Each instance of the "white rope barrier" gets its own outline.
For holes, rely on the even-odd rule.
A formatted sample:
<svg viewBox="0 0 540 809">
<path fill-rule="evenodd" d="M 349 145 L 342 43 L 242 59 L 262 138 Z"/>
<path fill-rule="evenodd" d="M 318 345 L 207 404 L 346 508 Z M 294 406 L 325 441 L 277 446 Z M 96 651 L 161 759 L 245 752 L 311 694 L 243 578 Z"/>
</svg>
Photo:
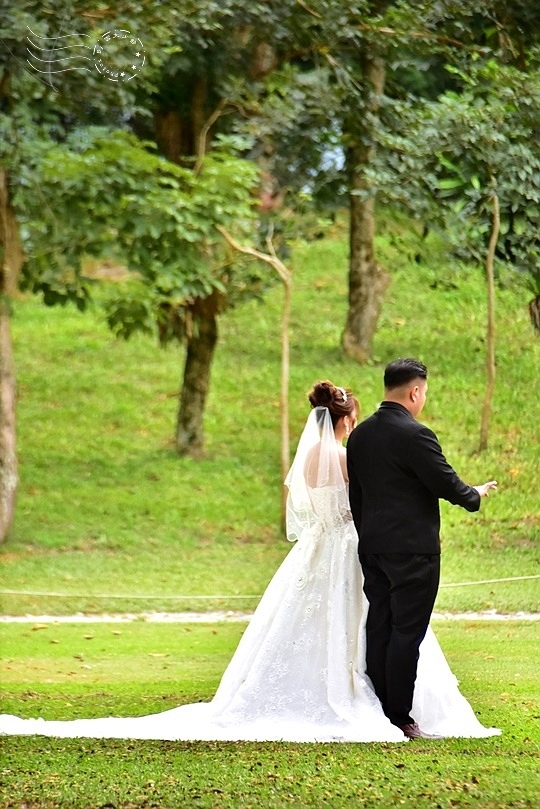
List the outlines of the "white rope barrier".
<svg viewBox="0 0 540 809">
<path fill-rule="evenodd" d="M 152 595 L 108 594 L 68 593 L 60 593 L 37 591 L 0 590 L 0 595 L 21 595 L 51 597 L 68 598 L 89 598 L 112 599 L 137 600 L 221 600 L 261 598 L 260 594 L 246 595 Z"/>
<path fill-rule="evenodd" d="M 540 574 L 526 576 L 512 577 L 494 579 L 490 579 L 473 581 L 469 581 L 457 583 L 446 583 L 440 584 L 440 587 L 455 587 L 494 583 L 527 580 L 540 578 Z"/>
<path fill-rule="evenodd" d="M 44 629 L 47 624 L 68 624 L 128 623 L 142 621 L 146 623 L 198 623 L 213 624 L 222 622 L 233 623 L 250 622 L 253 612 L 214 611 L 208 612 L 157 613 L 151 612 L 112 614 L 89 614 L 79 613 L 68 615 L 41 615 L 37 614 L 13 615 L 0 615 L 0 625 L 34 623 L 36 629 Z M 433 620 L 452 621 L 460 620 L 501 622 L 518 621 L 536 622 L 540 620 L 540 613 L 499 613 L 493 609 L 485 612 L 441 613 L 432 613 Z"/>
<path fill-rule="evenodd" d="M 65 593 L 6 589 L 0 591 L 0 595 L 29 596 L 59 598 L 119 599 L 126 600 L 229 600 L 258 599 L 262 597 L 258 594 L 240 595 L 225 594 L 221 595 L 142 595 L 119 594 Z M 451 583 L 441 583 L 439 588 L 446 588 L 519 581 L 540 579 L 540 574 L 532 575 Z"/>
</svg>

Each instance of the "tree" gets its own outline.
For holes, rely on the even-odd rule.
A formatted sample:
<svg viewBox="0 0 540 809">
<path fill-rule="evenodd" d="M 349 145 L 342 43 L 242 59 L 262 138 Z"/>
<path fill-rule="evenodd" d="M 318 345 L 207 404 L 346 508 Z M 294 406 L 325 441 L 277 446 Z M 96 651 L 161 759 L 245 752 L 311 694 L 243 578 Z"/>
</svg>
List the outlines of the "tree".
<svg viewBox="0 0 540 809">
<path fill-rule="evenodd" d="M 516 62 L 526 61 L 539 12 L 518 1 L 512 8 L 492 0 L 467 0 L 460 3 L 423 0 L 415 5 L 402 1 L 366 0 L 345 7 L 341 0 L 184 0 L 180 5 L 172 2 L 126 0 L 89 11 L 83 0 L 50 0 L 45 10 L 37 0 L 27 0 L 23 8 L 12 6 L 0 22 L 0 36 L 7 45 L 0 57 L 0 161 L 7 174 L 6 210 L 20 220 L 29 216 L 25 209 L 31 184 L 36 194 L 39 161 L 64 144 L 75 130 L 83 136 L 87 126 L 129 130 L 142 141 L 157 143 L 161 153 L 172 164 L 203 177 L 215 164 L 204 162 L 220 135 L 240 130 L 245 122 L 255 142 L 242 146 L 242 157 L 263 161 L 279 174 L 279 164 L 287 166 L 286 181 L 298 190 L 313 181 L 320 191 L 328 175 L 323 168 L 328 147 L 341 146 L 345 155 L 345 182 L 351 213 L 349 287 L 351 288 L 344 342 L 348 352 L 361 361 L 368 356 L 388 278 L 374 256 L 376 185 L 369 170 L 385 137 L 382 122 L 392 121 L 392 105 L 416 77 L 444 59 L 459 65 L 462 54 L 514 50 Z M 150 324 L 150 313 L 157 315 L 161 339 L 183 337 L 189 341 L 179 410 L 178 451 L 200 453 L 206 381 L 217 338 L 217 322 L 225 302 L 233 303 L 238 288 L 229 288 L 221 275 L 216 243 L 203 242 L 208 252 L 197 255 L 197 273 L 201 273 L 196 294 L 182 297 L 174 283 L 169 288 L 173 298 L 155 292 L 151 305 L 139 289 L 110 309 L 110 322 L 119 331 L 123 311 L 128 332 L 136 320 Z M 40 37 L 53 37 L 62 30 L 85 36 L 93 46 L 105 27 L 115 30 L 134 20 L 143 32 L 148 60 L 136 83 L 109 82 L 96 72 L 43 77 L 31 76 L 20 65 L 26 65 L 26 34 L 29 26 Z M 73 301 L 83 309 L 91 294 L 90 284 L 80 273 L 80 260 L 58 254 L 55 260 L 41 259 L 27 227 L 22 248 L 29 256 L 23 279 L 29 287 L 43 292 L 46 303 Z M 83 253 L 110 244 L 111 222 L 89 238 L 73 218 L 62 243 L 74 242 Z M 60 249 L 64 224 L 44 207 L 41 226 L 34 205 L 34 238 L 40 230 Z M 138 234 L 132 234 L 131 261 L 134 267 L 145 251 L 134 248 Z M 111 199 L 130 196 L 118 182 Z M 333 167 L 331 189 L 343 180 Z M 254 279 L 254 293 L 265 283 L 260 277 Z M 270 140 L 274 151 L 270 158 L 266 148 Z M 203 254 L 211 269 L 203 269 Z"/>
<path fill-rule="evenodd" d="M 367 360 L 389 276 L 376 260 L 374 246 L 375 224 L 375 199 L 369 188 L 364 170 L 374 158 L 376 151 L 379 108 L 383 100 L 386 66 L 384 58 L 388 37 L 377 29 L 388 3 L 363 1 L 347 7 L 337 0 L 331 2 L 290 3 L 291 15 L 286 31 L 276 22 L 272 34 L 280 34 L 276 68 L 271 73 L 257 99 L 249 96 L 242 104 L 248 119 L 244 125 L 251 133 L 257 127 L 258 149 L 270 174 L 289 194 L 289 204 L 294 207 L 294 193 L 309 188 L 317 200 L 327 201 L 333 197 L 335 206 L 345 200 L 350 211 L 349 262 L 349 306 L 343 340 L 345 351 L 359 361 Z M 344 156 L 344 169 L 340 173 L 333 164 L 328 166 L 328 154 L 340 150 Z"/>
<path fill-rule="evenodd" d="M 370 357 L 372 340 L 375 333 L 386 289 L 390 281 L 390 276 L 380 265 L 375 256 L 375 196 L 365 171 L 374 161 L 376 153 L 375 131 L 379 107 L 383 96 L 386 70 L 384 58 L 376 52 L 374 48 L 369 48 L 362 58 L 362 70 L 367 90 L 362 119 L 358 116 L 356 125 L 350 121 L 347 128 L 348 144 L 346 151 L 349 181 L 350 206 L 349 303 L 346 322 L 342 338 L 343 348 L 348 355 L 360 363 L 364 362 Z M 348 118 L 353 118 L 350 112 Z"/>
<path fill-rule="evenodd" d="M 268 253 L 264 253 L 250 246 L 241 245 L 222 225 L 217 228 L 234 250 L 240 253 L 249 255 L 270 266 L 276 271 L 284 286 L 284 300 L 281 324 L 281 345 L 282 349 L 281 360 L 280 408 L 281 414 L 281 457 L 282 477 L 284 481 L 290 466 L 289 445 L 289 420 L 288 397 L 290 347 L 289 346 L 289 330 L 291 307 L 292 277 L 289 269 L 277 256 L 270 233 L 267 238 Z M 283 487 L 282 492 L 281 512 L 283 526 L 285 526 L 287 491 Z"/>
<path fill-rule="evenodd" d="M 523 72 L 527 71 L 528 53 L 537 42 L 540 10 L 522 1 L 512 5 L 491 0 L 468 0 L 459 4 L 424 2 L 412 4 L 399 2 L 369 2 L 341 12 L 337 26 L 335 14 L 340 12 L 327 4 L 319 16 L 332 26 L 326 29 L 328 47 L 341 85 L 342 112 L 339 119 L 346 156 L 350 204 L 349 306 L 342 341 L 346 353 L 362 363 L 370 356 L 371 346 L 389 277 L 377 262 L 374 248 L 376 183 L 371 170 L 379 158 L 382 163 L 392 158 L 387 151 L 378 149 L 388 136 L 402 132 L 404 121 L 394 114 L 395 104 L 408 95 L 409 113 L 405 120 L 415 119 L 414 108 L 423 102 L 417 91 L 432 97 L 445 89 L 442 65 L 466 66 L 471 58 L 483 63 L 491 58 L 494 64 L 512 63 Z M 540 308 L 538 296 L 531 304 L 531 319 Z M 416 98 L 411 95 L 411 78 L 416 78 Z M 463 86 L 462 77 L 452 76 L 459 91 Z M 433 72 L 433 76 L 420 82 L 417 77 Z"/>
<path fill-rule="evenodd" d="M 36 0 L 28 0 L 24 8 L 11 6 L 0 19 L 0 39 L 4 45 L 0 54 L 0 165 L 1 169 L 0 252 L 1 273 L 0 304 L 0 332 L 2 352 L 0 366 L 0 537 L 4 538 L 12 519 L 16 488 L 15 413 L 15 381 L 9 332 L 10 302 L 16 291 L 26 251 L 23 284 L 42 293 L 47 304 L 72 302 L 84 309 L 90 298 L 91 283 L 80 272 L 83 252 L 97 251 L 110 242 L 111 222 L 102 234 L 85 234 L 88 210 L 78 219 L 67 217 L 71 227 L 66 227 L 59 212 L 66 213 L 61 204 L 55 212 L 38 181 L 40 161 L 66 143 L 70 133 L 76 130 L 83 141 L 85 126 L 108 126 L 110 130 L 136 124 L 142 117 L 151 115 L 152 105 L 160 90 L 155 83 L 163 62 L 173 62 L 181 48 L 174 40 L 174 32 L 191 16 L 199 14 L 199 4 L 186 0 L 181 11 L 173 3 L 125 1 L 91 11 L 81 0 L 51 0 L 46 9 Z M 198 286 L 205 287 L 206 298 L 195 295 L 188 299 L 192 308 L 184 322 L 192 327 L 184 330 L 190 341 L 183 390 L 195 394 L 179 417 L 185 427 L 182 447 L 199 449 L 202 442 L 201 426 L 205 391 L 203 373 L 215 345 L 215 318 L 222 305 L 221 279 L 208 280 L 208 271 Z M 91 52 L 104 31 L 131 28 L 134 19 L 143 33 L 147 52 L 146 68 L 132 84 L 108 81 L 99 72 L 77 62 L 67 71 L 55 52 L 57 35 L 73 36 L 78 44 Z M 181 308 L 171 317 L 172 307 L 161 305 L 160 335 L 163 340 L 179 329 Z M 204 347 L 206 360 L 198 370 L 191 361 L 197 341 Z M 223 4 L 207 3 L 202 16 L 221 13 Z M 94 173 L 86 193 L 87 200 L 102 178 Z M 66 188 L 52 182 L 54 203 Z M 29 58 L 29 31 L 38 52 Z M 237 286 L 243 295 L 248 284 L 246 278 Z M 43 237 L 51 239 L 44 253 Z M 251 279 L 259 290 L 262 285 L 259 279 Z M 69 145 L 61 153 L 68 161 Z M 23 240 L 19 223 L 25 223 Z"/>
<path fill-rule="evenodd" d="M 376 189 L 370 169 L 377 158 L 378 144 L 384 140 L 386 126 L 399 133 L 401 124 L 392 113 L 395 102 L 414 89 L 433 98 L 447 87 L 461 85 L 442 69 L 446 61 L 458 65 L 472 53 L 483 57 L 498 50 L 510 48 L 521 25 L 531 25 L 539 15 L 521 4 L 510 10 L 503 3 L 484 0 L 455 3 L 367 1 L 345 6 L 340 2 L 314 0 L 309 3 L 292 3 L 288 29 L 283 33 L 283 20 L 273 20 L 267 36 L 273 47 L 276 39 L 281 47 L 274 47 L 277 65 L 265 82 L 266 92 L 243 102 L 244 113 L 261 127 L 260 139 L 264 144 L 264 158 L 273 176 L 292 187 L 317 185 L 324 183 L 322 168 L 324 149 L 341 148 L 345 160 L 342 181 L 350 211 L 349 302 L 342 343 L 347 354 L 363 363 L 368 357 L 390 275 L 378 263 L 374 246 Z M 304 144 L 309 132 L 312 146 L 303 149 L 313 161 L 307 172 L 298 171 L 296 180 L 285 167 L 303 165 L 291 143 L 296 140 Z M 319 113 L 307 115 L 308 105 L 319 94 Z"/>
<path fill-rule="evenodd" d="M 86 4 L 75 0 L 49 0 L 46 10 L 38 0 L 28 0 L 23 4 L 4 5 L 0 19 L 0 181 L 0 517 L 0 541 L 4 539 L 12 522 L 17 485 L 17 464 L 15 434 L 16 420 L 16 387 L 10 331 L 10 315 L 25 260 L 30 246 L 22 236 L 20 224 L 24 216 L 18 192 L 25 186 L 40 194 L 32 176 L 35 145 L 56 144 L 76 123 L 108 121 L 120 125 L 133 100 L 130 86 L 117 82 L 104 81 L 96 70 L 86 70 L 87 60 L 67 70 L 55 51 L 57 34 L 70 35 L 90 52 L 104 30 L 98 31 L 99 23 L 104 20 L 113 28 L 122 28 L 126 18 L 138 16 L 143 26 L 147 16 L 147 6 L 134 0 L 125 0 L 114 9 L 89 11 Z M 64 288 L 64 300 L 73 299 L 80 307 L 85 303 L 84 286 L 70 279 Z M 147 44 L 152 44 L 166 29 L 158 7 L 151 10 L 154 25 L 148 28 Z M 31 41 L 43 50 L 30 55 Z M 153 62 L 159 63 L 160 48 L 156 48 Z"/>
<path fill-rule="evenodd" d="M 17 222 L 10 201 L 8 187 L 8 175 L 5 169 L 0 166 L 0 537 L 5 537 L 10 527 L 13 519 L 18 478 L 17 467 L 15 411 L 15 372 L 10 327 L 10 316 L 11 300 L 17 289 L 19 275 L 24 259 L 24 255 Z"/>
<path fill-rule="evenodd" d="M 378 181 L 391 196 L 420 211 L 433 223 L 438 223 L 459 242 L 459 255 L 484 265 L 487 279 L 488 317 L 486 332 L 486 361 L 487 383 L 481 418 L 479 450 L 487 449 L 490 411 L 495 379 L 495 359 L 494 264 L 504 262 L 521 272 L 537 278 L 540 246 L 540 150 L 537 134 L 540 130 L 540 70 L 532 58 L 525 71 L 491 60 L 478 64 L 473 62 L 460 76 L 465 88 L 461 93 L 447 92 L 437 101 L 426 103 L 413 111 L 403 106 L 401 113 L 406 135 L 389 139 L 387 145 L 392 148 L 394 157 L 378 174 Z"/>
<path fill-rule="evenodd" d="M 267 280 L 251 266 L 232 261 L 223 249 L 216 227 L 233 225 L 240 233 L 253 230 L 256 200 L 253 190 L 259 176 L 254 164 L 233 156 L 224 141 L 202 160 L 199 172 L 175 164 L 158 154 L 153 143 L 143 143 L 130 133 L 99 128 L 71 135 L 64 144 L 45 150 L 36 165 L 36 178 L 43 194 L 51 203 L 51 215 L 45 218 L 33 195 L 23 200 L 30 240 L 36 243 L 38 236 L 47 246 L 47 253 L 34 252 L 25 268 L 27 285 L 44 293 L 45 303 L 56 304 L 65 300 L 68 279 L 79 279 L 86 294 L 91 294 L 88 281 L 82 276 L 82 262 L 86 256 L 113 257 L 128 268 L 132 277 L 109 297 L 106 304 L 108 323 L 117 335 L 128 339 L 134 332 L 157 333 L 162 344 L 174 341 L 187 343 L 187 349 L 176 431 L 176 447 L 180 454 L 200 455 L 203 448 L 202 418 L 209 386 L 210 371 L 217 340 L 217 315 L 227 307 L 262 290 Z M 81 233 L 80 222 L 86 220 L 85 232 Z M 57 166 L 62 164 L 62 176 L 58 175 Z M 51 254 L 57 263 L 52 268 Z"/>
</svg>

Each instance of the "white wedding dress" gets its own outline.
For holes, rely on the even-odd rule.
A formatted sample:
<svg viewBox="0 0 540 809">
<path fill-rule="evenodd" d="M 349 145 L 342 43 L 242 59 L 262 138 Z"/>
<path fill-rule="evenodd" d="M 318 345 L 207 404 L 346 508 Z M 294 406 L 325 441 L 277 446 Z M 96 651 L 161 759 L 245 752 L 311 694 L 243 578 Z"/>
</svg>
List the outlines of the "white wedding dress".
<svg viewBox="0 0 540 809">
<path fill-rule="evenodd" d="M 174 740 L 232 740 L 311 742 L 406 742 L 401 730 L 388 721 L 364 671 L 364 627 L 367 605 L 362 589 L 362 576 L 357 554 L 357 537 L 346 500 L 346 488 L 340 471 L 319 473 L 316 487 L 307 485 L 304 474 L 310 447 L 326 440 L 327 450 L 338 457 L 330 419 L 321 414 L 325 423 L 321 439 L 320 415 L 313 411 L 302 437 L 293 467 L 288 477 L 289 493 L 288 532 L 298 539 L 266 589 L 211 702 L 185 705 L 154 715 L 135 717 L 114 717 L 57 721 L 0 715 L 0 733 L 65 737 L 123 738 Z M 462 694 L 431 629 L 421 647 L 412 714 L 423 730 L 445 736 L 484 737 L 499 734 L 499 730 L 482 726 Z M 321 466 L 322 452 L 317 451 L 317 459 Z"/>
</svg>

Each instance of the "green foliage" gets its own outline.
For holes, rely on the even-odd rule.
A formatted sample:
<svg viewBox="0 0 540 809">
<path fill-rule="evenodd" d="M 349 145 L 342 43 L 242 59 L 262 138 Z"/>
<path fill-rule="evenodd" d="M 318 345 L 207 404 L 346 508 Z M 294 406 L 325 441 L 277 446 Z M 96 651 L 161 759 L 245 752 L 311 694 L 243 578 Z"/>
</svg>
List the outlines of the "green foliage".
<svg viewBox="0 0 540 809">
<path fill-rule="evenodd" d="M 157 138 L 151 122 L 156 111 L 177 113 L 183 130 L 194 129 L 195 140 L 203 122 L 224 102 L 223 112 L 214 123 L 212 131 L 249 131 L 255 142 L 248 155 L 266 169 L 271 181 L 296 193 L 308 186 L 315 202 L 330 207 L 346 193 L 342 148 L 374 138 L 378 124 L 370 109 L 370 90 L 364 79 L 364 59 L 372 52 L 387 56 L 391 78 L 383 108 L 411 87 L 410 73 L 424 74 L 425 93 L 433 97 L 434 87 L 447 87 L 440 74 L 443 57 L 457 66 L 451 79 L 460 91 L 467 78 L 463 72 L 464 59 L 471 54 L 509 62 L 511 53 L 522 53 L 522 63 L 534 40 L 535 11 L 519 4 L 510 10 L 503 4 L 490 2 L 430 3 L 356 3 L 345 8 L 340 0 L 300 4 L 293 0 L 278 4 L 237 0 L 176 3 L 124 1 L 91 14 L 79 1 L 52 2 L 44 15 L 41 3 L 27 0 L 22 8 L 10 7 L 0 30 L 7 47 L 0 64 L 10 76 L 4 114 L 0 115 L 0 153 L 10 162 L 13 187 L 23 217 L 35 220 L 27 239 L 32 258 L 26 274 L 38 271 L 32 285 L 41 285 L 50 304 L 73 299 L 82 307 L 89 289 L 66 254 L 82 249 L 99 250 L 95 232 L 87 236 L 85 222 L 101 206 L 114 205 L 114 216 L 131 224 L 131 237 L 140 243 L 130 251 L 134 270 L 143 265 L 146 273 L 156 258 L 156 240 L 165 252 L 177 236 L 176 207 L 165 200 L 165 188 L 156 194 L 132 181 L 134 200 L 124 191 L 121 206 L 107 176 L 108 165 L 88 179 L 88 168 L 57 153 L 66 170 L 79 168 L 87 182 L 83 195 L 90 207 L 81 218 L 81 205 L 68 208 L 42 192 L 38 178 L 36 147 L 40 155 L 56 142 L 75 150 L 74 139 L 86 140 L 85 127 L 132 128 L 140 137 Z M 104 81 L 95 71 L 59 74 L 52 85 L 24 67 L 28 26 L 40 36 L 53 37 L 59 27 L 95 41 L 105 23 L 110 28 L 135 23 L 148 53 L 148 63 L 134 84 Z M 181 255 L 187 273 L 179 291 L 177 280 L 163 279 L 175 307 L 184 296 L 219 287 L 219 279 L 207 275 L 185 231 Z M 521 207 L 508 224 L 508 252 L 530 272 L 537 257 L 532 249 L 524 258 L 518 233 L 535 219 L 530 209 L 524 226 Z M 144 211 L 135 204 L 143 198 L 156 215 L 151 223 L 142 222 Z M 38 257 L 55 230 L 47 267 Z M 111 316 L 115 329 L 128 303 L 119 304 Z M 106 241 L 114 238 L 116 225 L 109 223 Z M 196 264 L 198 269 L 190 290 L 188 274 Z M 145 303 L 131 307 L 130 322 Z M 160 291 L 150 307 L 159 313 Z M 155 217 L 170 222 L 170 230 L 157 224 Z M 63 170 L 56 187 L 48 188 L 61 194 Z M 200 235 L 197 222 L 191 229 L 193 241 Z M 194 123 L 194 108 L 200 103 L 199 122 Z M 512 155 L 527 166 L 527 155 Z M 34 196 L 33 210 L 26 210 L 27 200 Z M 118 176 L 124 164 L 115 159 Z M 400 79 L 403 66 L 410 74 Z M 202 99 L 195 94 L 205 86 Z M 474 142 L 474 121 L 469 132 Z M 291 193 L 288 204 L 297 205 Z"/>
<path fill-rule="evenodd" d="M 105 80 L 91 64 L 92 46 L 106 30 L 125 27 L 128 20 L 143 28 L 150 13 L 154 23 L 146 28 L 144 38 L 148 53 L 145 69 L 138 78 L 138 87 L 151 91 L 154 71 L 160 63 L 161 49 L 158 43 L 164 32 L 164 21 L 159 12 L 160 3 L 152 3 L 153 9 L 148 8 L 148 4 L 123 0 L 105 13 L 88 13 L 87 4 L 78 0 L 49 0 L 46 10 L 40 0 L 25 0 L 24 3 L 8 4 L 0 17 L 0 161 L 8 168 L 13 195 L 22 186 L 39 196 L 39 188 L 33 174 L 36 153 L 65 139 L 67 133 L 78 127 L 101 125 L 121 128 L 138 107 L 135 97 L 135 84 Z M 56 36 L 68 36 L 84 55 L 82 62 L 77 55 L 69 70 L 57 60 L 59 54 L 53 50 L 59 43 Z M 34 41 L 43 52 L 34 48 L 37 58 L 33 63 L 28 49 L 32 50 Z M 48 201 L 42 196 L 38 203 L 45 207 Z M 171 9 L 169 15 L 176 16 L 176 9 Z"/>
<path fill-rule="evenodd" d="M 498 257 L 526 275 L 535 295 L 540 289 L 539 263 L 540 249 L 540 152 L 537 135 L 540 125 L 540 73 L 532 54 L 528 72 L 499 64 L 492 59 L 480 64 L 470 63 L 467 72 L 457 71 L 463 87 L 461 92 L 447 92 L 436 101 L 401 109 L 405 134 L 388 138 L 387 145 L 394 150 L 377 176 L 383 192 L 400 199 L 427 221 L 441 225 L 454 235 L 457 254 L 483 262 L 490 233 L 492 215 L 491 196 L 495 192 L 499 199 L 501 223 Z"/>
<path fill-rule="evenodd" d="M 129 132 L 88 129 L 72 133 L 64 144 L 47 148 L 35 163 L 34 180 L 40 191 L 39 198 L 22 187 L 15 200 L 26 216 L 25 231 L 28 257 L 22 287 L 44 292 L 45 304 L 73 297 L 87 301 L 90 287 L 81 270 L 84 256 L 110 257 L 130 268 L 134 280 L 128 283 L 125 296 L 120 288 L 108 301 L 109 323 L 117 335 L 128 337 L 137 329 L 148 332 L 162 322 L 164 309 L 180 309 L 217 290 L 234 301 L 262 288 L 263 276 L 251 267 L 243 272 L 244 263 L 232 261 L 215 226 L 222 225 L 240 234 L 253 228 L 257 171 L 254 164 L 231 155 L 225 139 L 204 160 L 199 171 L 176 165 L 157 154 L 152 144 L 142 142 Z M 183 337 L 181 332 L 160 331 L 162 338 Z M 40 200 L 47 199 L 49 205 L 44 211 Z"/>
</svg>

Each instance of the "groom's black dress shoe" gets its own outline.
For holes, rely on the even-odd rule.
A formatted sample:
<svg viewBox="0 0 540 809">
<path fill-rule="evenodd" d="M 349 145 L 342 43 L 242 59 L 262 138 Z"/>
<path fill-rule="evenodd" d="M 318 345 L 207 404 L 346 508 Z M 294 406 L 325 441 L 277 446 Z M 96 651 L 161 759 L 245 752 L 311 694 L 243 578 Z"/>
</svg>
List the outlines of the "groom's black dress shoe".
<svg viewBox="0 0 540 809">
<path fill-rule="evenodd" d="M 438 735 L 429 734 L 421 730 L 417 723 L 410 723 L 400 727 L 405 736 L 410 739 L 419 738 L 429 739 L 434 740 L 439 740 L 445 737 Z"/>
</svg>

